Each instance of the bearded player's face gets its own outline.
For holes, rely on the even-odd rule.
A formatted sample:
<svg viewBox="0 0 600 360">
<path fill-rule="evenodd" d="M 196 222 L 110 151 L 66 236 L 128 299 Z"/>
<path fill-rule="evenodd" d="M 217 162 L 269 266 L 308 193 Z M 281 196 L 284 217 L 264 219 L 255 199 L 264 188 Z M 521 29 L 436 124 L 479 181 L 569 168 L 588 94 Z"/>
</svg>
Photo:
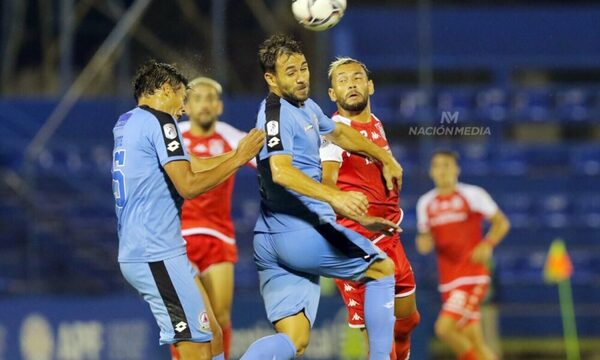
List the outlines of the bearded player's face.
<svg viewBox="0 0 600 360">
<path fill-rule="evenodd" d="M 293 54 L 283 54 L 277 57 L 274 76 L 276 84 L 284 98 L 297 102 L 303 102 L 308 98 L 310 85 L 308 64 L 304 55 L 295 53 Z"/>
<path fill-rule="evenodd" d="M 369 98 L 373 93 L 373 85 L 371 80 L 369 80 L 367 74 L 360 64 L 354 63 L 350 63 L 338 66 L 332 74 L 330 94 L 331 99 L 337 103 L 337 105 L 347 111 L 359 112 L 365 109 L 369 102 Z"/>
<path fill-rule="evenodd" d="M 223 112 L 223 104 L 217 90 L 212 86 L 204 84 L 199 84 L 188 90 L 185 111 L 189 118 L 197 125 L 206 129 L 210 128 L 213 124 Z"/>
</svg>

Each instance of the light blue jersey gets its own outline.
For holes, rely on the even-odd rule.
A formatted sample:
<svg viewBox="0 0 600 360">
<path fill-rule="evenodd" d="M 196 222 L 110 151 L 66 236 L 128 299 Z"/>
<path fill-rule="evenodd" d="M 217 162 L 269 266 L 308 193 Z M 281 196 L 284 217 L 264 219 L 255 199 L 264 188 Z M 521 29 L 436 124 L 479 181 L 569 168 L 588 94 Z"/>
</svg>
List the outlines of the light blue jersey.
<svg viewBox="0 0 600 360">
<path fill-rule="evenodd" d="M 176 160 L 189 160 L 182 138 L 175 121 L 171 115 L 158 111 L 146 106 L 141 106 L 121 115 L 113 129 L 114 139 L 112 174 L 113 186 L 118 222 L 119 252 L 118 262 L 153 262 L 167 259 L 186 253 L 184 240 L 181 235 L 180 212 L 183 201 L 163 168 L 168 162 Z"/>
<path fill-rule="evenodd" d="M 254 231 L 272 233 L 295 230 L 335 221 L 335 213 L 329 204 L 297 193 L 287 189 L 273 182 L 268 158 L 273 155 L 287 154 L 293 156 L 293 165 L 315 181 L 321 182 L 322 172 L 319 150 L 321 140 L 320 135 L 324 135 L 334 131 L 335 123 L 328 117 L 323 112 L 315 102 L 309 99 L 302 104 L 294 104 L 271 93 L 261 104 L 257 119 L 256 128 L 265 130 L 267 134 L 266 141 L 258 156 L 258 167 L 261 197 L 261 212 Z"/>
</svg>

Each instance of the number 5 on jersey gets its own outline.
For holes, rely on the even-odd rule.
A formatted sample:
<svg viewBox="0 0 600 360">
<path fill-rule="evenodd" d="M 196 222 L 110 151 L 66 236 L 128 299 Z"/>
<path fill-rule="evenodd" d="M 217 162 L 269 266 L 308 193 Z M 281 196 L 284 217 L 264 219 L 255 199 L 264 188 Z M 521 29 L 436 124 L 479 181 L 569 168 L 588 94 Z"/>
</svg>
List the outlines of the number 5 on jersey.
<svg viewBox="0 0 600 360">
<path fill-rule="evenodd" d="M 113 161 L 112 178 L 113 182 L 112 183 L 113 192 L 116 202 L 116 207 L 122 208 L 126 201 L 125 178 L 123 170 L 125 163 L 125 149 L 116 150 L 113 155 L 114 163 Z"/>
</svg>

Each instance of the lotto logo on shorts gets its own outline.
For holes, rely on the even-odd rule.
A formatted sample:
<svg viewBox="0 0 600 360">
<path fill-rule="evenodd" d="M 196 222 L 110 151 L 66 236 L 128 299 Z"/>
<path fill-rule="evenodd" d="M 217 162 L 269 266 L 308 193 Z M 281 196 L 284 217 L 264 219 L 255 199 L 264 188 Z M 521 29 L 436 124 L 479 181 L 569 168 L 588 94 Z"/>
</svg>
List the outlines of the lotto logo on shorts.
<svg viewBox="0 0 600 360">
<path fill-rule="evenodd" d="M 176 332 L 180 333 L 185 330 L 187 329 L 187 323 L 186 323 L 182 321 L 177 324 L 176 325 L 174 328 Z"/>
</svg>

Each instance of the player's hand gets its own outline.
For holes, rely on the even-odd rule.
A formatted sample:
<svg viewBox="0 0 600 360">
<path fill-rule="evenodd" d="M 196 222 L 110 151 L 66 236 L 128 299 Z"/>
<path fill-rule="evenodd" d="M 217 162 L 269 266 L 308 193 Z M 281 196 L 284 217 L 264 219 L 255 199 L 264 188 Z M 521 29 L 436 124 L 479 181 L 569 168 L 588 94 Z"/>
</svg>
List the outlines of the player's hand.
<svg viewBox="0 0 600 360">
<path fill-rule="evenodd" d="M 434 248 L 434 242 L 432 237 L 430 233 L 420 233 L 417 235 L 416 242 L 416 249 L 419 254 L 424 255 L 428 254 L 432 252 Z"/>
<path fill-rule="evenodd" d="M 393 191 L 396 184 L 399 192 L 400 191 L 402 184 L 403 169 L 397 161 L 390 155 L 390 160 L 384 162 L 382 170 L 388 191 Z"/>
<path fill-rule="evenodd" d="M 241 139 L 236 150 L 236 155 L 240 160 L 242 164 L 246 164 L 249 161 L 256 156 L 256 155 L 264 145 L 265 133 L 263 130 L 256 129 L 252 129 L 245 137 Z"/>
<path fill-rule="evenodd" d="M 357 218 L 363 215 L 367 212 L 368 208 L 368 201 L 367 197 L 363 194 L 359 192 L 349 191 L 348 192 L 342 191 L 336 191 L 335 194 L 330 203 L 336 213 L 343 216 L 350 218 Z"/>
<path fill-rule="evenodd" d="M 479 264 L 486 264 L 490 259 L 492 257 L 493 249 L 492 245 L 485 241 L 483 241 L 475 247 L 471 255 L 471 262 Z"/>
<path fill-rule="evenodd" d="M 392 236 L 396 233 L 402 232 L 402 229 L 396 224 L 384 218 L 379 217 L 367 216 L 362 216 L 358 221 L 360 224 L 370 231 L 376 233 L 381 233 L 387 236 Z"/>
</svg>

